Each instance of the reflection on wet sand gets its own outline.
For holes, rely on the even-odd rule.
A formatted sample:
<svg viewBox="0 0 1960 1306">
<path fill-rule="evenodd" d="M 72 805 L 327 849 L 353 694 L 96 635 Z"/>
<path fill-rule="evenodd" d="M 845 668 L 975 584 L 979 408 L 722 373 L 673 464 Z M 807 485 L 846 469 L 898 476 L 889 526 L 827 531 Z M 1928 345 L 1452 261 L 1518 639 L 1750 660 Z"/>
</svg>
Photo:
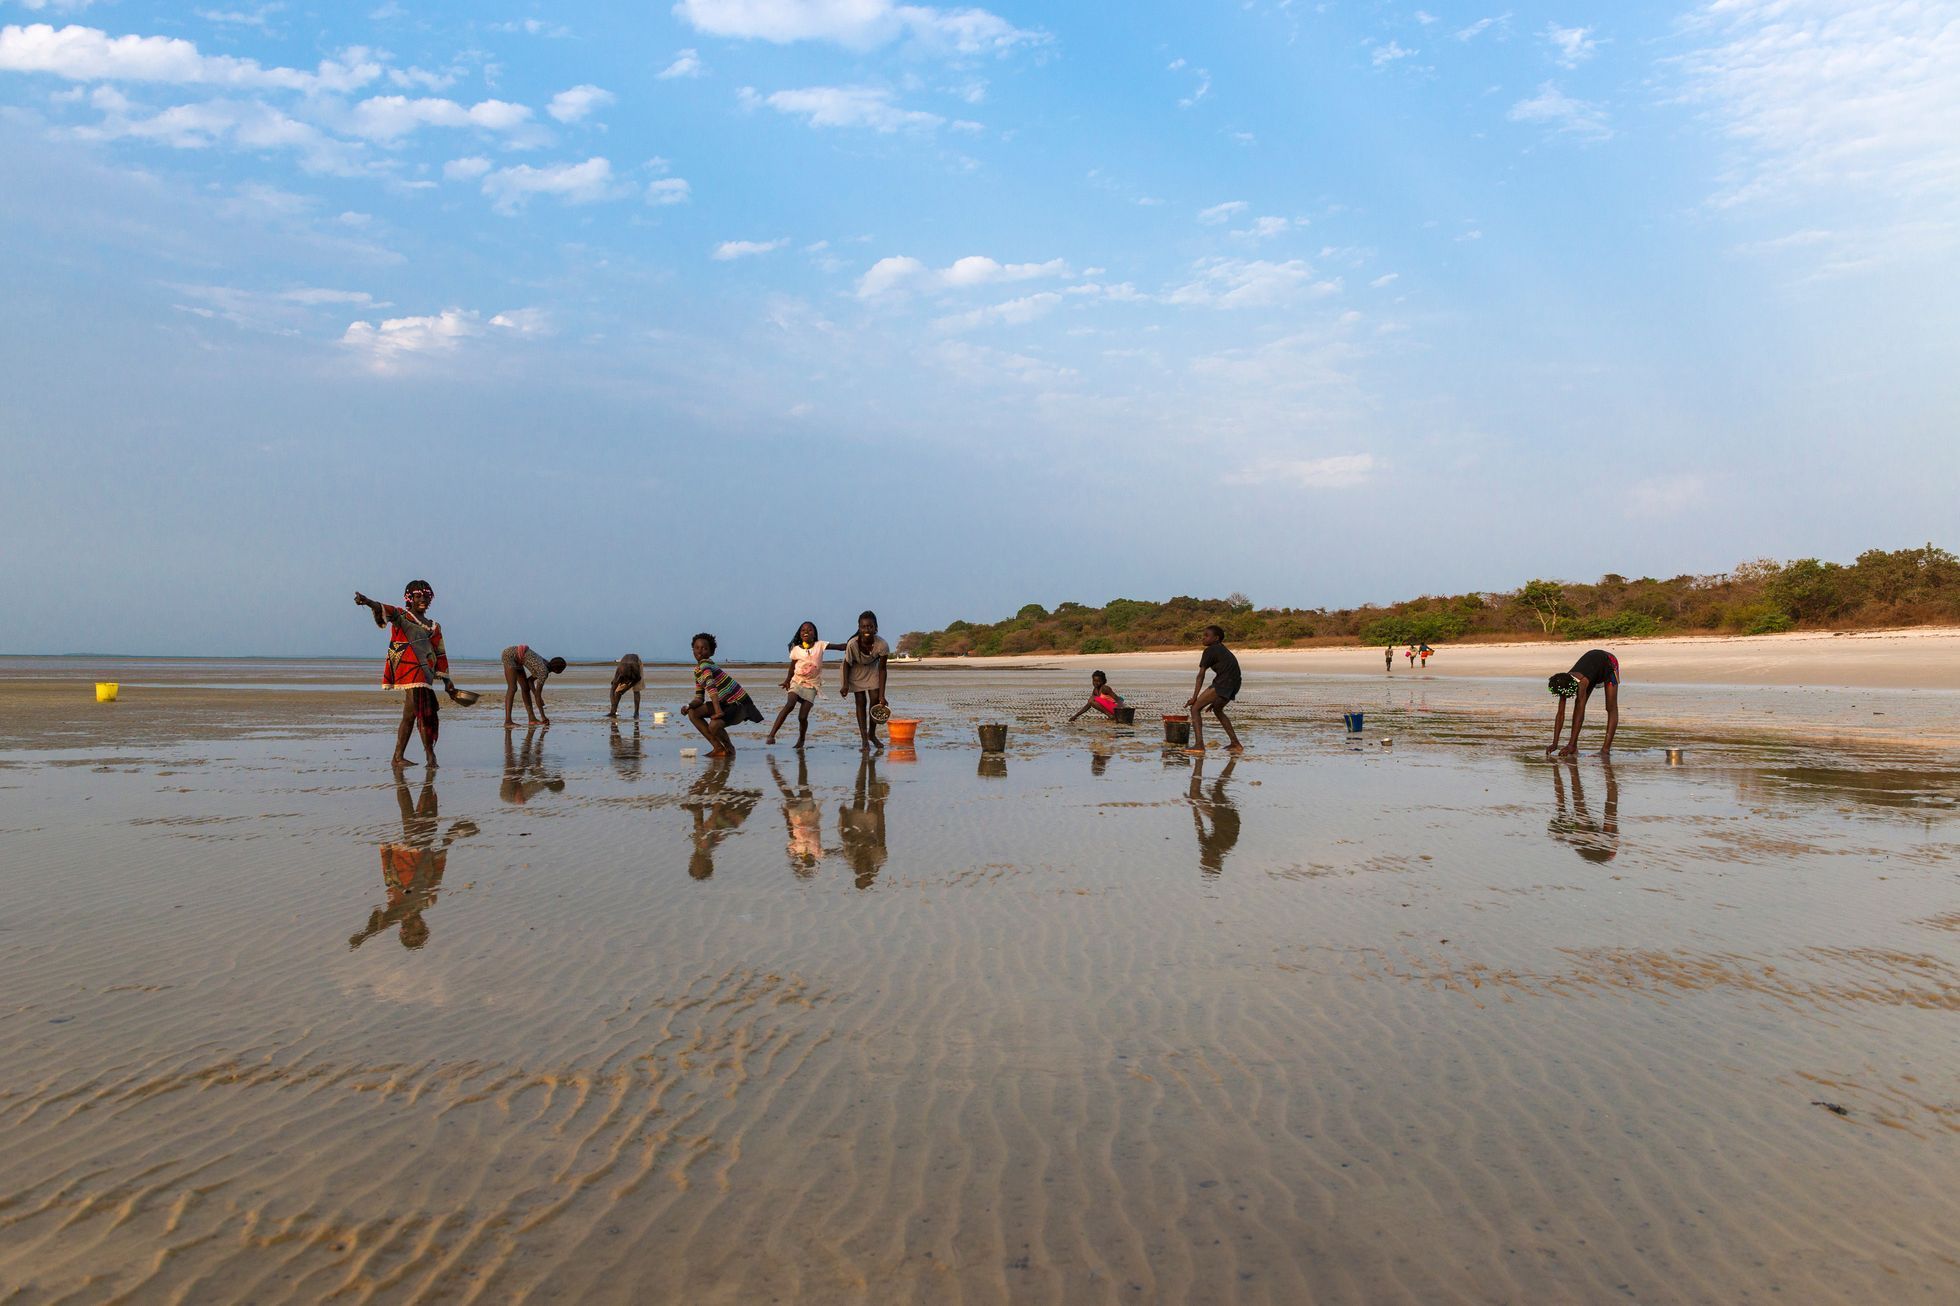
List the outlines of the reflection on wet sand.
<svg viewBox="0 0 1960 1306">
<path fill-rule="evenodd" d="M 807 756 L 799 749 L 796 756 L 797 774 L 794 784 L 786 781 L 774 755 L 768 758 L 767 763 L 782 798 L 786 832 L 786 851 L 790 869 L 800 878 L 810 878 L 825 854 L 822 842 L 822 813 L 810 787 Z"/>
<path fill-rule="evenodd" d="M 643 752 L 640 725 L 636 717 L 631 723 L 630 733 L 623 733 L 617 720 L 609 721 L 609 750 L 614 765 L 622 778 L 631 781 L 638 781 L 642 775 Z"/>
<path fill-rule="evenodd" d="M 1226 787 L 1237 763 L 1237 757 L 1230 757 L 1211 784 L 1209 794 L 1204 791 L 1204 758 L 1193 761 L 1189 795 L 1198 842 L 1200 868 L 1205 876 L 1217 876 L 1221 871 L 1226 857 L 1238 843 L 1241 831 L 1240 814 Z"/>
<path fill-rule="evenodd" d="M 400 842 L 385 842 L 379 846 L 382 876 L 387 899 L 385 907 L 371 912 L 366 927 L 349 938 L 350 949 L 398 924 L 400 944 L 411 950 L 423 947 L 431 931 L 422 914 L 434 906 L 446 868 L 447 850 L 455 840 L 477 834 L 478 826 L 466 819 L 457 820 L 438 840 L 439 817 L 438 796 L 433 782 L 424 781 L 418 798 L 411 801 L 410 786 L 398 778 L 395 787 L 402 829 Z"/>
<path fill-rule="evenodd" d="M 982 753 L 978 759 L 977 773 L 979 777 L 995 779 L 1005 778 L 1008 774 L 1008 762 L 1005 754 L 994 754 Z"/>
<path fill-rule="evenodd" d="M 513 732 L 507 730 L 504 735 L 504 766 L 499 796 L 507 803 L 523 805 L 542 792 L 562 793 L 567 785 L 561 775 L 546 769 L 543 738 L 548 728 L 527 728 L 520 747 L 513 747 Z"/>
<path fill-rule="evenodd" d="M 1554 839 L 1571 847 L 1580 857 L 1595 863 L 1611 862 L 1618 854 L 1620 839 L 1618 818 L 1619 790 L 1614 768 L 1610 761 L 1602 761 L 1605 789 L 1603 821 L 1596 821 L 1588 805 L 1580 769 L 1576 760 L 1566 759 L 1562 765 L 1555 763 L 1551 767 L 1556 811 L 1548 824 L 1548 831 Z M 1567 801 L 1567 783 L 1571 787 L 1571 803 Z"/>
<path fill-rule="evenodd" d="M 844 855 L 851 865 L 857 889 L 868 889 L 874 883 L 888 857 L 885 807 L 891 785 L 878 777 L 875 756 L 867 754 L 861 759 L 851 800 L 839 807 L 838 826 Z"/>
<path fill-rule="evenodd" d="M 691 840 L 694 847 L 689 862 L 689 875 L 696 880 L 708 880 L 715 872 L 714 858 L 717 847 L 746 821 L 762 798 L 761 791 L 729 788 L 727 781 L 733 766 L 733 758 L 712 758 L 703 774 L 690 785 L 686 797 L 679 805 L 692 816 Z"/>
</svg>

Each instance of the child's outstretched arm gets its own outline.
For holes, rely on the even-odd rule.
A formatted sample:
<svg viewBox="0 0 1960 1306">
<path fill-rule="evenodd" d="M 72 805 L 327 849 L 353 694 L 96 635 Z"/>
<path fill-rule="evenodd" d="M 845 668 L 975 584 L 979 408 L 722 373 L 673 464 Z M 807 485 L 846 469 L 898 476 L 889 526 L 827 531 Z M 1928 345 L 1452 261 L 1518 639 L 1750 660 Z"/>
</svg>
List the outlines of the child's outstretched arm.
<svg viewBox="0 0 1960 1306">
<path fill-rule="evenodd" d="M 1567 704 L 1565 698 L 1561 696 L 1558 701 L 1552 741 L 1544 750 L 1548 754 L 1556 752 L 1559 747 L 1564 725 Z"/>
</svg>

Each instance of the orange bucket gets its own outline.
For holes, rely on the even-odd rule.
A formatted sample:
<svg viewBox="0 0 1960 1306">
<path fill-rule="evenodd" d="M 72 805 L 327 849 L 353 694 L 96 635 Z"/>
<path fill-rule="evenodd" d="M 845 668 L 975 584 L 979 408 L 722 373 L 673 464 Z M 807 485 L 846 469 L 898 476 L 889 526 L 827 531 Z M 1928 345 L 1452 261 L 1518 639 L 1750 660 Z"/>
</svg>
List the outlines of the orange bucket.
<svg viewBox="0 0 1960 1306">
<path fill-rule="evenodd" d="M 888 721 L 889 741 L 895 747 L 912 745 L 915 741 L 920 720 L 916 719 L 903 719 L 894 717 Z"/>
</svg>

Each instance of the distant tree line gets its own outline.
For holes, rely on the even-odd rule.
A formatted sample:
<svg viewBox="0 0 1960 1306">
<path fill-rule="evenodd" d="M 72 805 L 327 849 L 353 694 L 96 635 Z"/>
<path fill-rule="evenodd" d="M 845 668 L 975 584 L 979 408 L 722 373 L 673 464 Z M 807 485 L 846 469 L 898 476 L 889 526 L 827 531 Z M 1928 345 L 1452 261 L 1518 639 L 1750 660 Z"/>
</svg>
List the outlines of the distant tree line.
<svg viewBox="0 0 1960 1306">
<path fill-rule="evenodd" d="M 956 621 L 941 630 L 906 633 L 898 649 L 923 656 L 983 656 L 1036 653 L 1101 653 L 1191 646 L 1206 624 L 1220 624 L 1234 644 L 1263 647 L 1351 644 L 1379 645 L 1530 636 L 1606 641 L 1664 634 L 1713 633 L 1763 634 L 1810 628 L 1850 629 L 1960 623 L 1960 558 L 1929 543 L 1921 548 L 1866 551 L 1848 565 L 1807 558 L 1784 563 L 1764 557 L 1721 574 L 1631 579 L 1611 573 L 1591 584 L 1535 579 L 1512 591 L 1429 596 L 1390 605 L 1342 609 L 1257 608 L 1243 593 L 1216 600 L 1180 596 L 1163 602 L 1118 598 L 1098 607 L 1068 601 L 1051 610 L 1029 603 L 1009 619 L 992 623 Z"/>
</svg>

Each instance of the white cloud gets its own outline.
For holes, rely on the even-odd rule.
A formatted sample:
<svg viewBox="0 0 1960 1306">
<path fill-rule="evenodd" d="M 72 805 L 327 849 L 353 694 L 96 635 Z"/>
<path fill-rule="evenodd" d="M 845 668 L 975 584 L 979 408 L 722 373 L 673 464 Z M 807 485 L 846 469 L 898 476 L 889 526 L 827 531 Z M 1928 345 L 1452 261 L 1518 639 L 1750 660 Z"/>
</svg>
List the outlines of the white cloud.
<svg viewBox="0 0 1960 1306">
<path fill-rule="evenodd" d="M 380 96 L 367 98 L 355 105 L 345 127 L 352 135 L 389 144 L 425 126 L 452 128 L 474 128 L 496 132 L 509 132 L 528 124 L 533 112 L 525 106 L 499 100 L 485 100 L 469 106 L 444 98 L 411 98 L 400 96 Z"/>
<path fill-rule="evenodd" d="M 1601 106 L 1565 95 L 1554 83 L 1542 83 L 1536 96 L 1516 102 L 1507 114 L 1510 121 L 1540 125 L 1585 140 L 1598 141 L 1611 138 L 1613 134 Z"/>
<path fill-rule="evenodd" d="M 1508 12 L 1500 16 L 1481 18 L 1454 33 L 1457 40 L 1467 42 L 1475 39 L 1494 26 L 1506 23 L 1511 16 Z"/>
<path fill-rule="evenodd" d="M 1339 279 L 1316 281 L 1310 266 L 1301 260 L 1275 261 L 1213 258 L 1197 261 L 1192 280 L 1167 292 L 1165 299 L 1167 303 L 1227 309 L 1265 307 L 1285 303 L 1304 294 L 1319 297 L 1340 291 Z"/>
<path fill-rule="evenodd" d="M 512 20 L 491 24 L 490 30 L 507 33 L 546 37 L 552 39 L 568 38 L 572 33 L 569 27 L 533 17 L 520 20 Z"/>
<path fill-rule="evenodd" d="M 1064 300 L 1062 294 L 1050 290 L 940 318 L 934 322 L 934 327 L 949 334 L 988 327 L 1022 325 L 1044 315 Z"/>
<path fill-rule="evenodd" d="M 1075 370 L 1026 353 L 1015 353 L 953 339 L 941 341 L 928 357 L 961 380 L 987 387 L 1003 381 L 1034 387 L 1053 387 L 1075 379 Z"/>
<path fill-rule="evenodd" d="M 366 292 L 302 286 L 272 293 L 227 286 L 190 284 L 169 287 L 193 303 L 174 305 L 177 309 L 200 317 L 226 321 L 244 328 L 295 336 L 312 318 L 313 310 L 328 306 L 384 307 Z"/>
<path fill-rule="evenodd" d="M 1423 10 L 1418 9 L 1414 12 L 1413 16 L 1418 23 L 1424 26 L 1428 26 L 1440 21 L 1438 17 Z"/>
<path fill-rule="evenodd" d="M 1270 215 L 1256 218 L 1250 227 L 1232 231 L 1231 235 L 1236 238 L 1255 241 L 1283 235 L 1293 227 L 1291 221 L 1284 217 Z"/>
<path fill-rule="evenodd" d="M 489 326 L 509 331 L 520 337 L 530 338 L 547 336 L 553 333 L 553 324 L 547 311 L 541 308 L 532 307 L 504 311 L 490 318 Z"/>
<path fill-rule="evenodd" d="M 1231 485 L 1255 486 L 1278 482 L 1308 489 L 1326 489 L 1352 487 L 1369 479 L 1380 469 L 1377 460 L 1371 454 L 1345 454 L 1313 459 L 1262 459 L 1224 477 L 1224 483 Z"/>
<path fill-rule="evenodd" d="M 888 256 L 877 261 L 860 279 L 856 294 L 861 299 L 872 299 L 914 283 L 919 278 L 928 275 L 929 270 L 923 262 L 909 256 Z"/>
<path fill-rule="evenodd" d="M 1193 71 L 1197 80 L 1193 90 L 1189 95 L 1181 98 L 1177 102 L 1180 109 L 1190 109 L 1208 96 L 1212 86 L 1211 76 L 1207 68 L 1195 68 Z M 1184 59 L 1178 59 L 1169 66 L 1171 70 L 1182 69 L 1185 65 Z"/>
<path fill-rule="evenodd" d="M 55 10 L 61 12 L 76 12 L 90 7 L 94 0 L 16 0 L 25 8 L 31 11 Z"/>
<path fill-rule="evenodd" d="M 451 160 L 444 164 L 442 173 L 445 180 L 456 181 L 474 180 L 481 177 L 490 171 L 493 165 L 490 160 L 481 156 L 471 156 Z"/>
<path fill-rule="evenodd" d="M 363 355 L 371 367 L 380 372 L 392 371 L 418 357 L 452 353 L 466 341 L 495 332 L 525 339 L 550 334 L 550 323 L 544 310 L 533 308 L 510 310 L 496 315 L 486 324 L 475 311 L 451 307 L 433 315 L 384 319 L 377 324 L 364 319 L 348 325 L 339 343 Z"/>
<path fill-rule="evenodd" d="M 1645 479 L 1631 485 L 1628 490 L 1627 514 L 1634 517 L 1665 517 L 1677 515 L 1703 503 L 1707 496 L 1707 486 L 1704 478 L 1694 474 L 1678 474 Z"/>
<path fill-rule="evenodd" d="M 180 149 L 204 148 L 227 143 L 242 149 L 292 151 L 308 171 L 348 176 L 361 171 L 357 149 L 258 100 L 219 100 L 173 106 L 146 117 L 130 115 L 130 103 L 111 87 L 96 87 L 90 102 L 105 113 L 101 122 L 75 130 L 82 139 L 145 139 Z"/>
<path fill-rule="evenodd" d="M 313 73 L 282 67 L 265 67 L 253 60 L 200 53 L 195 43 L 181 38 L 127 35 L 113 38 L 100 29 L 71 25 L 58 29 L 46 24 L 0 27 L 0 71 L 38 72 L 80 81 L 127 81 L 249 89 L 281 89 L 312 93 L 353 91 L 381 76 L 382 66 L 361 49 L 348 50 L 342 60 L 323 60 Z"/>
<path fill-rule="evenodd" d="M 1391 272 L 1371 280 L 1368 286 L 1378 289 L 1385 288 L 1399 279 L 1399 274 Z"/>
<path fill-rule="evenodd" d="M 1372 65 L 1379 68 L 1395 61 L 1407 58 L 1420 52 L 1416 50 L 1402 47 L 1397 42 L 1391 39 L 1387 44 L 1375 46 L 1372 55 Z"/>
<path fill-rule="evenodd" d="M 1847 0 L 1722 0 L 1702 6 L 1686 26 L 1686 34 L 1706 43 L 1678 61 L 1685 100 L 1705 106 L 1708 120 L 1733 146 L 1729 169 L 1713 202 L 1720 206 L 1781 205 L 1800 209 L 1805 227 L 1816 227 L 1824 209 L 1828 225 L 1871 254 L 1890 245 L 1893 255 L 1928 242 L 1950 245 L 1960 236 L 1960 28 L 1950 4 L 1915 3 L 1873 4 Z"/>
<path fill-rule="evenodd" d="M 1200 223 L 1209 224 L 1223 223 L 1249 208 L 1249 202 L 1241 200 L 1235 200 L 1213 205 L 1198 212 L 1197 219 Z"/>
<path fill-rule="evenodd" d="M 1599 42 L 1592 35 L 1593 28 L 1584 27 L 1564 28 L 1555 23 L 1548 23 L 1543 38 L 1552 48 L 1555 62 L 1568 69 L 1575 68 L 1595 55 Z"/>
<path fill-rule="evenodd" d="M 716 36 L 763 40 L 782 45 L 803 40 L 825 41 L 864 51 L 904 37 L 935 52 L 963 55 L 1004 54 L 1020 46 L 1044 44 L 1049 38 L 1044 32 L 1020 29 L 987 10 L 976 8 L 944 9 L 884 0 L 682 0 L 673 7 L 675 15 L 699 31 Z"/>
<path fill-rule="evenodd" d="M 946 124 L 946 118 L 928 111 L 905 109 L 894 103 L 892 92 L 882 88 L 858 86 L 854 87 L 813 87 L 775 92 L 765 97 L 746 87 L 739 93 L 744 105 L 764 104 L 784 114 L 803 115 L 812 127 L 846 128 L 861 127 L 888 134 L 902 129 L 930 131 Z"/>
<path fill-rule="evenodd" d="M 696 50 L 691 48 L 679 50 L 674 58 L 657 76 L 660 79 L 693 78 L 702 76 L 705 70 Z"/>
<path fill-rule="evenodd" d="M 1002 263 L 989 257 L 975 255 L 960 258 L 944 268 L 935 271 L 919 260 L 908 256 L 891 256 L 879 260 L 861 277 L 857 291 L 858 298 L 868 300 L 896 291 L 916 289 L 955 290 L 978 286 L 1050 278 L 1065 279 L 1073 275 L 1065 260 L 1058 258 L 1039 263 Z"/>
<path fill-rule="evenodd" d="M 582 84 L 557 93 L 548 104 L 546 111 L 552 118 L 562 123 L 574 123 L 583 119 L 596 109 L 615 103 L 617 96 L 595 85 Z"/>
<path fill-rule="evenodd" d="M 660 178 L 649 182 L 645 192 L 645 201 L 650 205 L 663 207 L 688 202 L 691 197 L 691 186 L 684 178 Z"/>
<path fill-rule="evenodd" d="M 521 208 L 534 195 L 554 195 L 571 204 L 591 203 L 611 198 L 616 194 L 610 162 L 605 157 L 593 157 L 581 163 L 561 163 L 539 167 L 517 165 L 496 170 L 484 177 L 482 189 L 499 211 L 509 213 Z"/>
<path fill-rule="evenodd" d="M 716 246 L 711 257 L 717 261 L 726 261 L 773 252 L 783 248 L 789 244 L 789 239 L 785 237 L 767 241 L 725 241 Z"/>
<path fill-rule="evenodd" d="M 261 31 L 270 31 L 269 16 L 284 7 L 280 3 L 270 3 L 251 10 L 218 10 L 199 8 L 194 10 L 196 16 L 208 22 L 224 25 L 253 27 Z M 67 0 L 64 4 L 58 0 L 55 7 L 70 9 L 86 8 L 91 0 Z M 44 0 L 19 0 L 27 9 L 38 10 L 49 7 Z"/>
</svg>

